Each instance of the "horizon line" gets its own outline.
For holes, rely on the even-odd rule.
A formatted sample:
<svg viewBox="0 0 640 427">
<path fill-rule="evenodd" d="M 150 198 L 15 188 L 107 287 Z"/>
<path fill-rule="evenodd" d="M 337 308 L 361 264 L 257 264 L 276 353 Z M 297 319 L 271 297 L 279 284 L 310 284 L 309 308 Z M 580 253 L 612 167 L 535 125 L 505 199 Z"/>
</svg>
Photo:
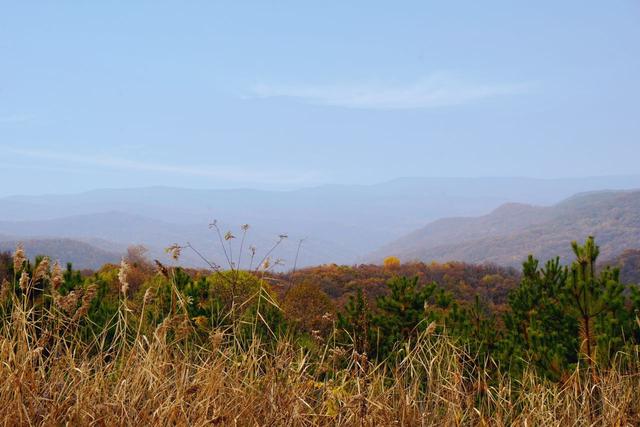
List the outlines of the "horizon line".
<svg viewBox="0 0 640 427">
<path fill-rule="evenodd" d="M 247 186 L 227 187 L 189 187 L 165 185 L 160 184 L 120 187 L 98 187 L 85 190 L 68 192 L 22 193 L 16 193 L 0 195 L 0 199 L 19 197 L 35 197 L 79 195 L 103 191 L 121 191 L 153 189 L 167 189 L 191 191 L 215 191 L 222 192 L 245 191 L 268 193 L 290 193 L 300 191 L 318 189 L 328 187 L 373 187 L 405 180 L 519 180 L 542 181 L 568 181 L 575 180 L 640 178 L 640 174 L 617 174 L 553 177 L 541 177 L 521 175 L 506 175 L 502 176 L 496 175 L 472 176 L 400 176 L 384 180 L 365 183 L 350 182 L 346 183 L 330 182 L 284 189 L 272 188 L 260 188 Z"/>
</svg>

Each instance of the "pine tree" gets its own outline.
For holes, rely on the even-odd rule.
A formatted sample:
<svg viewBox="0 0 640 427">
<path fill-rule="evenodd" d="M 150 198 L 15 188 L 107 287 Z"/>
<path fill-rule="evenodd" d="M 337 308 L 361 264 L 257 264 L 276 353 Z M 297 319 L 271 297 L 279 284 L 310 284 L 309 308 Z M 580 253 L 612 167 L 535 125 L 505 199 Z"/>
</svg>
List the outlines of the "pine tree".
<svg viewBox="0 0 640 427">
<path fill-rule="evenodd" d="M 452 300 L 450 304 L 450 308 L 446 315 L 445 322 L 448 333 L 457 338 L 466 346 L 470 355 L 477 357 L 484 358 L 492 353 L 495 349 L 498 339 L 498 331 L 495 316 L 476 293 L 474 303 L 468 306 L 461 306 Z"/>
<path fill-rule="evenodd" d="M 599 254 L 599 249 L 593 237 L 589 236 L 584 245 L 580 246 L 576 241 L 572 242 L 572 246 L 576 259 L 572 264 L 570 273 L 567 278 L 565 289 L 567 305 L 579 321 L 580 341 L 580 354 L 594 370 L 600 349 L 601 361 L 608 361 L 610 353 L 611 346 L 619 346 L 621 332 L 615 314 L 624 307 L 624 298 L 623 294 L 625 287 L 621 284 L 618 269 L 606 268 L 597 275 L 596 268 L 596 261 Z"/>
<path fill-rule="evenodd" d="M 521 370 L 524 362 L 532 362 L 543 375 L 558 379 L 571 363 L 577 362 L 576 355 L 578 345 L 577 336 L 578 326 L 574 318 L 567 313 L 563 305 L 567 268 L 561 266 L 558 258 L 548 261 L 543 269 L 539 267 L 539 261 L 531 255 L 523 265 L 523 276 L 519 286 L 509 294 L 509 311 L 504 317 L 506 336 L 501 345 L 501 357 L 516 372 Z"/>
<path fill-rule="evenodd" d="M 370 339 L 372 315 L 362 289 L 358 288 L 355 296 L 350 296 L 348 302 L 345 306 L 344 311 L 338 314 L 338 320 L 337 325 L 339 330 L 343 336 L 343 341 L 347 341 L 352 344 L 355 352 L 371 354 Z"/>
<path fill-rule="evenodd" d="M 441 307 L 430 307 L 429 302 L 436 302 L 436 296 L 441 304 L 446 303 L 446 299 L 441 298 L 443 294 L 437 291 L 436 282 L 420 286 L 418 276 L 411 279 L 404 277 L 395 277 L 387 283 L 391 294 L 377 298 L 377 314 L 373 320 L 375 326 L 376 346 L 377 352 L 380 356 L 389 355 L 397 344 L 405 342 L 416 336 L 433 321 L 441 317 Z"/>
</svg>

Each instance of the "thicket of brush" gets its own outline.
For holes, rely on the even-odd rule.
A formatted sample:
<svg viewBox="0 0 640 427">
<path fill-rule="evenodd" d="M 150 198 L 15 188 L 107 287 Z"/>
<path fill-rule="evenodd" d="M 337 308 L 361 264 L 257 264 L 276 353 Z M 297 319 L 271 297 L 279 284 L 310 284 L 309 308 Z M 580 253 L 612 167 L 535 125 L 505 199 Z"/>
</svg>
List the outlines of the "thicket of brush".
<svg viewBox="0 0 640 427">
<path fill-rule="evenodd" d="M 637 338 L 640 325 L 637 315 L 638 292 L 621 286 L 614 270 L 594 271 L 597 248 L 591 239 L 583 246 L 575 245 L 577 260 L 571 268 L 563 268 L 553 261 L 540 270 L 533 258 L 525 263 L 522 282 L 510 297 L 511 309 L 502 320 L 482 311 L 481 304 L 460 306 L 436 286 L 398 277 L 389 283 L 389 292 L 371 309 L 360 292 L 336 315 L 330 311 L 306 322 L 300 312 L 330 305 L 318 295 L 310 306 L 301 296 L 297 312 L 278 298 L 268 284 L 266 259 L 252 273 L 232 268 L 224 271 L 213 264 L 210 276 L 192 277 L 182 270 L 158 264 L 156 273 L 140 282 L 136 268 L 128 262 L 86 279 L 41 257 L 32 266 L 19 248 L 13 256 L 10 278 L 3 281 L 0 299 L 0 421 L 5 425 L 549 425 L 640 425 L 640 355 Z M 180 247 L 174 246 L 171 251 L 178 259 Z M 313 288 L 303 295 L 315 295 Z"/>
</svg>

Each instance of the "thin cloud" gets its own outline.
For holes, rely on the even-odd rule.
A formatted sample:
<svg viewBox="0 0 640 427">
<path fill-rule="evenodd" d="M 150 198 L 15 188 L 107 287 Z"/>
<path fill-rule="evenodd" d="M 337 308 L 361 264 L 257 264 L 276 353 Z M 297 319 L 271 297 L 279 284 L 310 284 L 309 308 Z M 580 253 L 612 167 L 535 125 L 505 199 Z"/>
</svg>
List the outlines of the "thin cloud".
<svg viewBox="0 0 640 427">
<path fill-rule="evenodd" d="M 198 176 L 236 182 L 264 182 L 274 184 L 315 182 L 321 177 L 317 172 L 311 171 L 302 172 L 282 170 L 258 171 L 229 166 L 208 166 L 176 165 L 142 161 L 106 155 L 86 155 L 64 152 L 36 149 L 31 149 L 8 147 L 2 147 L 3 151 L 19 156 L 34 158 L 56 162 L 73 163 L 77 165 L 87 165 L 98 166 L 111 169 L 135 171 L 140 172 L 159 172 L 177 175 Z"/>
<path fill-rule="evenodd" d="M 440 74 L 436 74 L 408 85 L 361 84 L 353 85 L 277 85 L 259 84 L 252 88 L 250 97 L 259 98 L 285 97 L 299 99 L 312 104 L 344 107 L 349 108 L 384 110 L 424 109 L 468 104 L 481 100 L 500 96 L 515 95 L 526 93 L 529 89 L 529 85 L 524 83 L 510 84 L 472 84 Z"/>
</svg>

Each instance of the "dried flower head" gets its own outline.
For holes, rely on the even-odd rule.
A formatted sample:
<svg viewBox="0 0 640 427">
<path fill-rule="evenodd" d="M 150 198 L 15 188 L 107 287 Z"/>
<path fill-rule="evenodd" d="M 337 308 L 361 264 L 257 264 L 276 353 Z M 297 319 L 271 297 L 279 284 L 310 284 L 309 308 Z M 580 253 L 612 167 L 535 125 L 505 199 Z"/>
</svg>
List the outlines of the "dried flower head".
<svg viewBox="0 0 640 427">
<path fill-rule="evenodd" d="M 64 278 L 62 270 L 60 265 L 58 261 L 56 261 L 53 265 L 51 275 L 51 283 L 54 290 L 58 291 L 60 288 L 64 283 Z"/>
<path fill-rule="evenodd" d="M 118 279 L 121 286 L 121 292 L 126 295 L 129 288 L 128 277 L 130 270 L 130 266 L 128 262 L 123 258 L 121 261 L 121 263 L 118 275 Z"/>
<path fill-rule="evenodd" d="M 35 282 L 39 282 L 48 278 L 49 278 L 49 269 L 50 261 L 48 257 L 44 257 L 40 262 L 37 267 L 34 276 L 34 280 Z"/>
<path fill-rule="evenodd" d="M 173 259 L 177 261 L 180 258 L 183 247 L 182 247 L 176 243 L 165 249 L 165 252 L 169 254 Z"/>
<path fill-rule="evenodd" d="M 250 227 L 250 225 L 248 224 L 244 224 L 241 226 L 241 230 L 246 232 Z"/>
<path fill-rule="evenodd" d="M 224 237 L 225 240 L 227 241 L 233 239 L 235 239 L 235 237 L 232 233 L 231 231 L 227 231 Z"/>
<path fill-rule="evenodd" d="M 425 331 L 425 335 L 430 335 L 434 333 L 436 329 L 437 325 L 435 321 L 432 321 L 427 327 Z"/>
<path fill-rule="evenodd" d="M 13 262 L 14 272 L 16 273 L 20 271 L 26 261 L 26 257 L 23 245 L 22 243 L 19 243 L 16 248 L 15 253 L 14 251 Z"/>
<path fill-rule="evenodd" d="M 90 284 L 86 289 L 82 298 L 80 308 L 76 312 L 73 318 L 74 322 L 86 316 L 90 307 L 92 301 L 95 297 L 97 292 L 97 284 Z"/>
<path fill-rule="evenodd" d="M 23 271 L 20 278 L 19 282 L 19 286 L 23 293 L 26 293 L 28 289 L 29 285 L 29 276 L 27 272 Z"/>
<path fill-rule="evenodd" d="M 344 348 L 340 347 L 334 347 L 329 350 L 329 353 L 332 359 L 337 360 L 342 358 L 346 355 L 347 351 Z"/>
<path fill-rule="evenodd" d="M 268 270 L 271 265 L 271 262 L 269 257 L 267 257 L 262 263 L 261 268 L 264 270 Z"/>
<path fill-rule="evenodd" d="M 70 293 L 65 296 L 59 296 L 53 300 L 54 302 L 58 309 L 59 309 L 68 315 L 70 315 L 76 311 L 80 297 L 79 293 L 75 291 L 71 291 Z"/>
</svg>

